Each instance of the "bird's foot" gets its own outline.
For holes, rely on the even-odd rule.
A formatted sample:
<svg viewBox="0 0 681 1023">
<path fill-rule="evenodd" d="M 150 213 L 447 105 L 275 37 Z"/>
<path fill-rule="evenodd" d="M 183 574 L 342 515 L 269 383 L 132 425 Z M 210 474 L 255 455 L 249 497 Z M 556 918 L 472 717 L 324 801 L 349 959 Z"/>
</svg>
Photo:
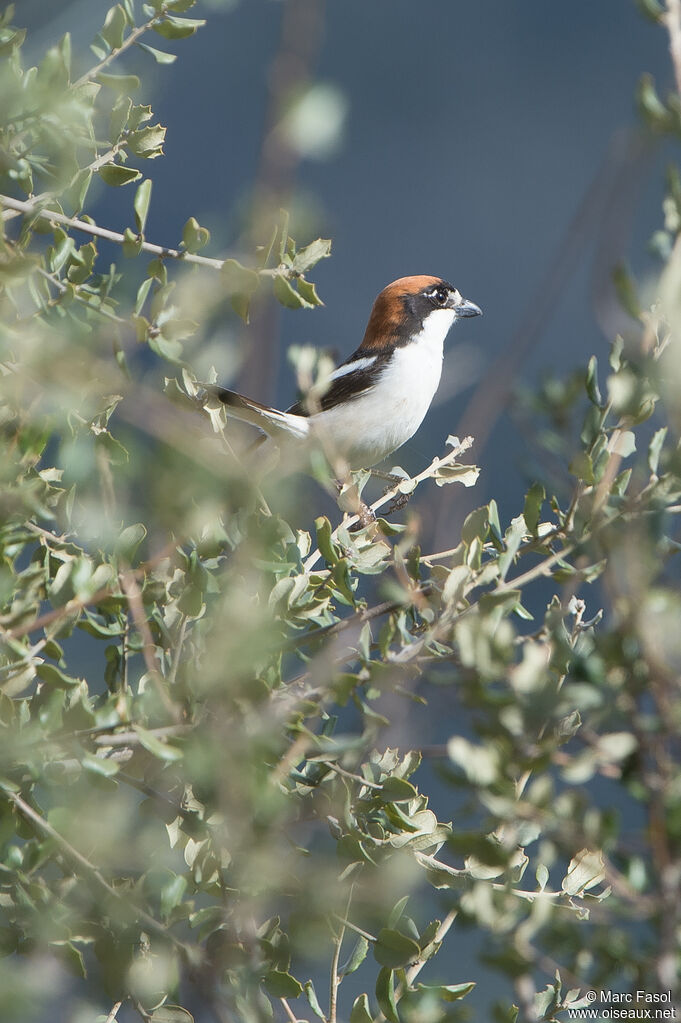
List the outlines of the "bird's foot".
<svg viewBox="0 0 681 1023">
<path fill-rule="evenodd" d="M 387 516 L 399 511 L 406 507 L 411 497 L 411 493 L 404 494 L 398 494 L 390 503 L 385 510 L 384 514 Z"/>
</svg>

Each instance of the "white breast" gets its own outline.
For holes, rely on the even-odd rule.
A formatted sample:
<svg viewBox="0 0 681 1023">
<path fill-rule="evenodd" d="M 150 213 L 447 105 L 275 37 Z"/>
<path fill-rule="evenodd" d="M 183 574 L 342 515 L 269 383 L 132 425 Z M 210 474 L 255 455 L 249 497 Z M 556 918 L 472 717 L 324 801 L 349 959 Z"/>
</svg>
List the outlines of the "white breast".
<svg viewBox="0 0 681 1023">
<path fill-rule="evenodd" d="M 381 461 L 412 437 L 423 421 L 439 384 L 442 370 L 444 340 L 455 318 L 452 309 L 435 310 L 428 316 L 420 333 L 408 344 L 396 349 L 374 387 L 345 405 L 333 408 L 312 417 L 312 425 L 326 447 L 344 457 L 352 468 L 367 468 Z"/>
</svg>

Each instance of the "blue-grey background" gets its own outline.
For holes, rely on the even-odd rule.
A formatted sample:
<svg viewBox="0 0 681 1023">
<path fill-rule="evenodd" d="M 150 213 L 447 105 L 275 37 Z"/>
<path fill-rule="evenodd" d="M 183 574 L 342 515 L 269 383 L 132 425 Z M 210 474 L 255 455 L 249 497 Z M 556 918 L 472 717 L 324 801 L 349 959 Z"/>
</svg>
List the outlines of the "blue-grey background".
<svg viewBox="0 0 681 1023">
<path fill-rule="evenodd" d="M 544 370 L 562 371 L 583 364 L 593 351 L 605 358 L 608 341 L 621 324 L 606 296 L 610 267 L 622 259 L 645 271 L 647 238 L 661 224 L 662 164 L 651 142 L 644 142 L 636 160 L 626 151 L 637 124 L 634 90 L 642 71 L 653 71 L 663 93 L 672 80 L 664 32 L 640 16 L 632 0 L 576 0 L 568 5 L 532 0 L 421 0 L 347 0 L 342 3 L 312 4 L 321 22 L 321 42 L 312 45 L 312 80 L 334 86 L 347 111 L 336 153 L 327 159 L 302 159 L 295 168 L 292 200 L 308 207 L 301 243 L 318 233 L 334 238 L 333 257 L 313 271 L 326 307 L 307 313 L 285 311 L 266 324 L 267 342 L 280 352 L 300 341 L 328 346 L 344 358 L 360 341 L 373 297 L 389 280 L 411 273 L 434 273 L 448 278 L 484 309 L 485 318 L 460 324 L 451 338 L 439 400 L 421 431 L 399 456 L 407 468 L 415 468 L 441 449 L 447 433 L 456 432 L 472 394 L 480 395 L 491 378 L 531 380 Z M 155 182 L 146 236 L 159 243 L 177 245 L 186 218 L 194 214 L 213 233 L 213 251 L 220 254 L 240 237 L 253 183 L 258 176 L 286 1 L 278 0 L 199 3 L 191 13 L 208 17 L 210 23 L 192 38 L 169 45 L 179 56 L 174 67 L 154 69 L 155 94 L 139 93 L 168 128 L 166 157 L 142 168 Z M 487 402 L 478 403 L 490 442 L 472 452 L 484 469 L 474 501 L 494 495 L 508 515 L 516 513 L 527 439 L 512 428 L 490 389 Z M 34 58 L 68 28 L 79 52 L 93 38 L 108 5 L 104 0 L 19 0 L 18 15 L 30 28 Z M 284 358 L 272 359 L 255 325 L 253 336 L 263 354 L 260 379 L 257 369 L 244 377 L 252 396 L 286 403 L 294 398 L 293 373 Z M 507 353 L 517 331 L 522 339 L 550 286 L 557 292 L 519 367 L 507 365 L 493 375 L 494 360 Z M 102 189 L 93 213 L 112 228 L 130 218 L 131 190 Z M 569 228 L 590 188 L 594 194 L 575 233 Z M 436 523 L 443 544 L 460 516 Z M 573 246 L 548 281 L 547 270 L 566 248 Z M 236 329 L 238 345 L 249 345 L 249 331 Z M 594 314 L 594 286 L 601 306 L 600 324 Z M 596 278 L 593 252 L 601 247 Z M 592 189 L 600 170 L 603 184 Z"/>
<path fill-rule="evenodd" d="M 413 469 L 442 450 L 444 437 L 457 430 L 473 393 L 483 418 L 475 425 L 489 440 L 472 453 L 484 469 L 474 504 L 496 497 L 504 519 L 518 512 L 527 486 L 527 440 L 504 410 L 499 383 L 531 381 L 547 370 L 563 372 L 585 363 L 592 352 L 605 359 L 610 337 L 623 325 L 608 292 L 611 265 L 624 258 L 644 276 L 652 265 L 646 253 L 647 239 L 661 221 L 663 155 L 649 139 L 636 144 L 635 86 L 642 71 L 654 73 L 663 93 L 671 76 L 664 33 L 641 17 L 630 0 L 573 0 L 569 5 L 531 0 L 346 0 L 317 7 L 322 35 L 310 61 L 311 80 L 334 86 L 334 101 L 345 107 L 344 127 L 334 153 L 323 159 L 302 159 L 295 167 L 293 192 L 308 209 L 305 241 L 319 233 L 334 238 L 333 257 L 313 271 L 326 307 L 305 314 L 285 311 L 265 322 L 275 353 L 301 341 L 324 345 L 345 356 L 359 344 L 373 296 L 394 277 L 429 272 L 447 277 L 484 309 L 485 317 L 459 324 L 450 345 L 439 402 L 399 461 Z M 215 254 L 243 241 L 244 212 L 260 168 L 285 1 L 244 0 L 234 5 L 200 3 L 192 14 L 209 17 L 209 25 L 189 40 L 171 44 L 180 57 L 174 68 L 154 70 L 154 94 L 139 95 L 168 127 L 166 157 L 143 169 L 155 182 L 146 236 L 157 243 L 175 245 L 190 214 L 212 230 Z M 74 51 L 82 50 L 98 29 L 108 4 L 99 0 L 18 0 L 16 21 L 28 25 L 33 60 L 66 29 L 74 34 Z M 254 396 L 286 403 L 294 398 L 293 375 L 285 360 L 264 348 L 260 376 L 256 357 L 247 378 Z M 430 515 L 427 496 L 422 514 L 434 540 L 453 547 L 464 504 L 450 500 L 444 515 Z M 101 223 L 117 230 L 133 196 L 124 190 L 102 190 L 92 211 Z M 478 972 L 468 934 L 451 943 L 459 980 Z M 257 322 L 251 330 L 226 326 L 225 347 L 245 352 L 251 339 L 264 344 Z M 448 736 L 446 714 L 421 726 L 425 742 L 441 742 Z M 470 1001 L 482 1011 L 493 989 L 478 989 Z M 223 367 L 238 379 L 233 354 Z"/>
</svg>

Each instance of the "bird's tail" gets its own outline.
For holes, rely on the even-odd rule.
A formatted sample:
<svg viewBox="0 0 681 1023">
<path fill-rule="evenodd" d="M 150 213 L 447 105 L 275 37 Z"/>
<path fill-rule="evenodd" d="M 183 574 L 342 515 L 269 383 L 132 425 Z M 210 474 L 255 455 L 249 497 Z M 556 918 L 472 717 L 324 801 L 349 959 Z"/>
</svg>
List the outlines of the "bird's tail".
<svg viewBox="0 0 681 1023">
<path fill-rule="evenodd" d="M 309 429 L 309 420 L 305 417 L 280 411 L 260 403 L 236 392 L 220 387 L 212 387 L 211 392 L 218 400 L 224 404 L 226 413 L 237 420 L 253 425 L 272 437 L 279 437 L 283 434 L 301 438 L 307 436 Z"/>
</svg>

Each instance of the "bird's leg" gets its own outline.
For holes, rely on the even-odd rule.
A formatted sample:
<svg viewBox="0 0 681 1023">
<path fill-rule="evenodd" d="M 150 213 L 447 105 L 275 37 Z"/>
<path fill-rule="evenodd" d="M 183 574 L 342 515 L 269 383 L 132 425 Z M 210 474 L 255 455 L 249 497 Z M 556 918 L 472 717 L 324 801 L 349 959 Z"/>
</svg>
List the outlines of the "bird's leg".
<svg viewBox="0 0 681 1023">
<path fill-rule="evenodd" d="M 405 478 L 399 475 L 374 468 L 370 470 L 372 477 L 389 483 L 389 487 L 385 489 L 390 489 L 400 483 Z"/>
<path fill-rule="evenodd" d="M 395 512 L 402 510 L 408 503 L 412 493 L 407 493 L 405 494 L 398 494 L 388 506 L 385 510 L 384 514 L 387 516 Z"/>
<path fill-rule="evenodd" d="M 371 473 L 373 477 L 387 482 L 388 486 L 384 490 L 384 494 L 393 489 L 405 480 L 406 477 L 376 469 L 372 469 Z M 398 511 L 405 507 L 409 501 L 411 493 L 398 494 L 388 506 L 384 513 L 386 516 Z"/>
</svg>

